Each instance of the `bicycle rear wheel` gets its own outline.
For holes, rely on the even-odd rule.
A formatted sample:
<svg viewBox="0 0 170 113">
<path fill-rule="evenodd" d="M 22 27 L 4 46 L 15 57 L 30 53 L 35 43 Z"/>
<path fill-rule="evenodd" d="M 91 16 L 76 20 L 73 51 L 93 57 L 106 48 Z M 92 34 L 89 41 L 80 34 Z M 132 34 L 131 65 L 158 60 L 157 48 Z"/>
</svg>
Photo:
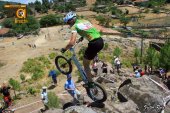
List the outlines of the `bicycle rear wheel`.
<svg viewBox="0 0 170 113">
<path fill-rule="evenodd" d="M 94 101 L 98 103 L 102 103 L 102 102 L 106 101 L 107 97 L 107 94 L 105 90 L 99 83 L 95 82 L 93 82 L 94 84 L 93 88 L 88 88 L 87 86 L 86 90 L 89 97 Z"/>
<path fill-rule="evenodd" d="M 71 73 L 72 72 L 72 68 L 71 61 L 66 58 L 63 56 L 57 56 L 55 59 L 55 63 L 56 67 L 61 73 L 66 75 Z"/>
</svg>

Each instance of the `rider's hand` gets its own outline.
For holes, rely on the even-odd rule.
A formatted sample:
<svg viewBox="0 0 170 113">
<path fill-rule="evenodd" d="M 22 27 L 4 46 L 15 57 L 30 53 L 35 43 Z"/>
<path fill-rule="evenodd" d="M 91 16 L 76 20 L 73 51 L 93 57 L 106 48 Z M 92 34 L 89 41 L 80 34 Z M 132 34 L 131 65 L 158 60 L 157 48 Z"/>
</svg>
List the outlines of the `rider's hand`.
<svg viewBox="0 0 170 113">
<path fill-rule="evenodd" d="M 64 48 L 62 48 L 61 51 L 63 53 L 67 50 Z"/>
<path fill-rule="evenodd" d="M 78 42 L 82 42 L 84 38 L 82 37 L 80 37 L 78 41 Z"/>
</svg>

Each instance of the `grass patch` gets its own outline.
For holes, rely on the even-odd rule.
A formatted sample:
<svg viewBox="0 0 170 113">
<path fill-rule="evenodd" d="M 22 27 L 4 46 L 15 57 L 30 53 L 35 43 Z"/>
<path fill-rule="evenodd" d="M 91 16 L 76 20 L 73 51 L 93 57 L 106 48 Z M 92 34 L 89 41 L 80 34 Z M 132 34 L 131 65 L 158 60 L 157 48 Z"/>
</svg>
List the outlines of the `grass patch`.
<svg viewBox="0 0 170 113">
<path fill-rule="evenodd" d="M 4 66 L 6 64 L 0 61 L 0 68 Z"/>
<path fill-rule="evenodd" d="M 54 92 L 49 92 L 48 95 L 48 101 L 49 99 L 48 106 L 50 108 L 59 108 L 59 99 Z"/>
<path fill-rule="evenodd" d="M 47 56 L 51 59 L 53 59 L 57 56 L 56 53 L 52 52 L 54 53 L 51 53 Z"/>
</svg>

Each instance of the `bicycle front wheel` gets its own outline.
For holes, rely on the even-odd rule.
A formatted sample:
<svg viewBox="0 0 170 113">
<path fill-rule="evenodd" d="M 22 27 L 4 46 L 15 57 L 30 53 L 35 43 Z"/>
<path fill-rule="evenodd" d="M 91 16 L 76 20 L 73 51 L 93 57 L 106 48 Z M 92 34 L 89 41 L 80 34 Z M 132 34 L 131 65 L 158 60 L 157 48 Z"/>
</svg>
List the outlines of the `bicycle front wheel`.
<svg viewBox="0 0 170 113">
<path fill-rule="evenodd" d="M 94 101 L 98 103 L 101 103 L 107 100 L 107 94 L 105 90 L 99 83 L 95 82 L 92 83 L 94 84 L 93 88 L 88 88 L 87 86 L 86 90 L 89 97 Z"/>
<path fill-rule="evenodd" d="M 66 58 L 63 56 L 57 56 L 55 59 L 55 63 L 56 67 L 61 73 L 66 75 L 71 73 L 72 72 L 72 68 L 71 61 Z"/>
</svg>

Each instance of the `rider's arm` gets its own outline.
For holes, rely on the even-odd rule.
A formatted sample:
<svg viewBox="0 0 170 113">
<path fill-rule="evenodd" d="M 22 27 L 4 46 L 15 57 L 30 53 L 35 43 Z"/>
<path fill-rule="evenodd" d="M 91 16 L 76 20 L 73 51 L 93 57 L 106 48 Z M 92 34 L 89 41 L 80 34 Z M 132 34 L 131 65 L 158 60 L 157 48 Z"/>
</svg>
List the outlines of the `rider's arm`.
<svg viewBox="0 0 170 113">
<path fill-rule="evenodd" d="M 94 27 L 98 30 L 103 33 L 113 34 L 116 35 L 120 35 L 121 33 L 115 30 L 113 30 L 109 28 L 105 28 L 96 24 L 94 24 Z"/>
<path fill-rule="evenodd" d="M 70 41 L 65 48 L 66 50 L 70 48 L 75 44 L 77 35 L 77 32 L 72 32 L 71 36 Z"/>
</svg>

